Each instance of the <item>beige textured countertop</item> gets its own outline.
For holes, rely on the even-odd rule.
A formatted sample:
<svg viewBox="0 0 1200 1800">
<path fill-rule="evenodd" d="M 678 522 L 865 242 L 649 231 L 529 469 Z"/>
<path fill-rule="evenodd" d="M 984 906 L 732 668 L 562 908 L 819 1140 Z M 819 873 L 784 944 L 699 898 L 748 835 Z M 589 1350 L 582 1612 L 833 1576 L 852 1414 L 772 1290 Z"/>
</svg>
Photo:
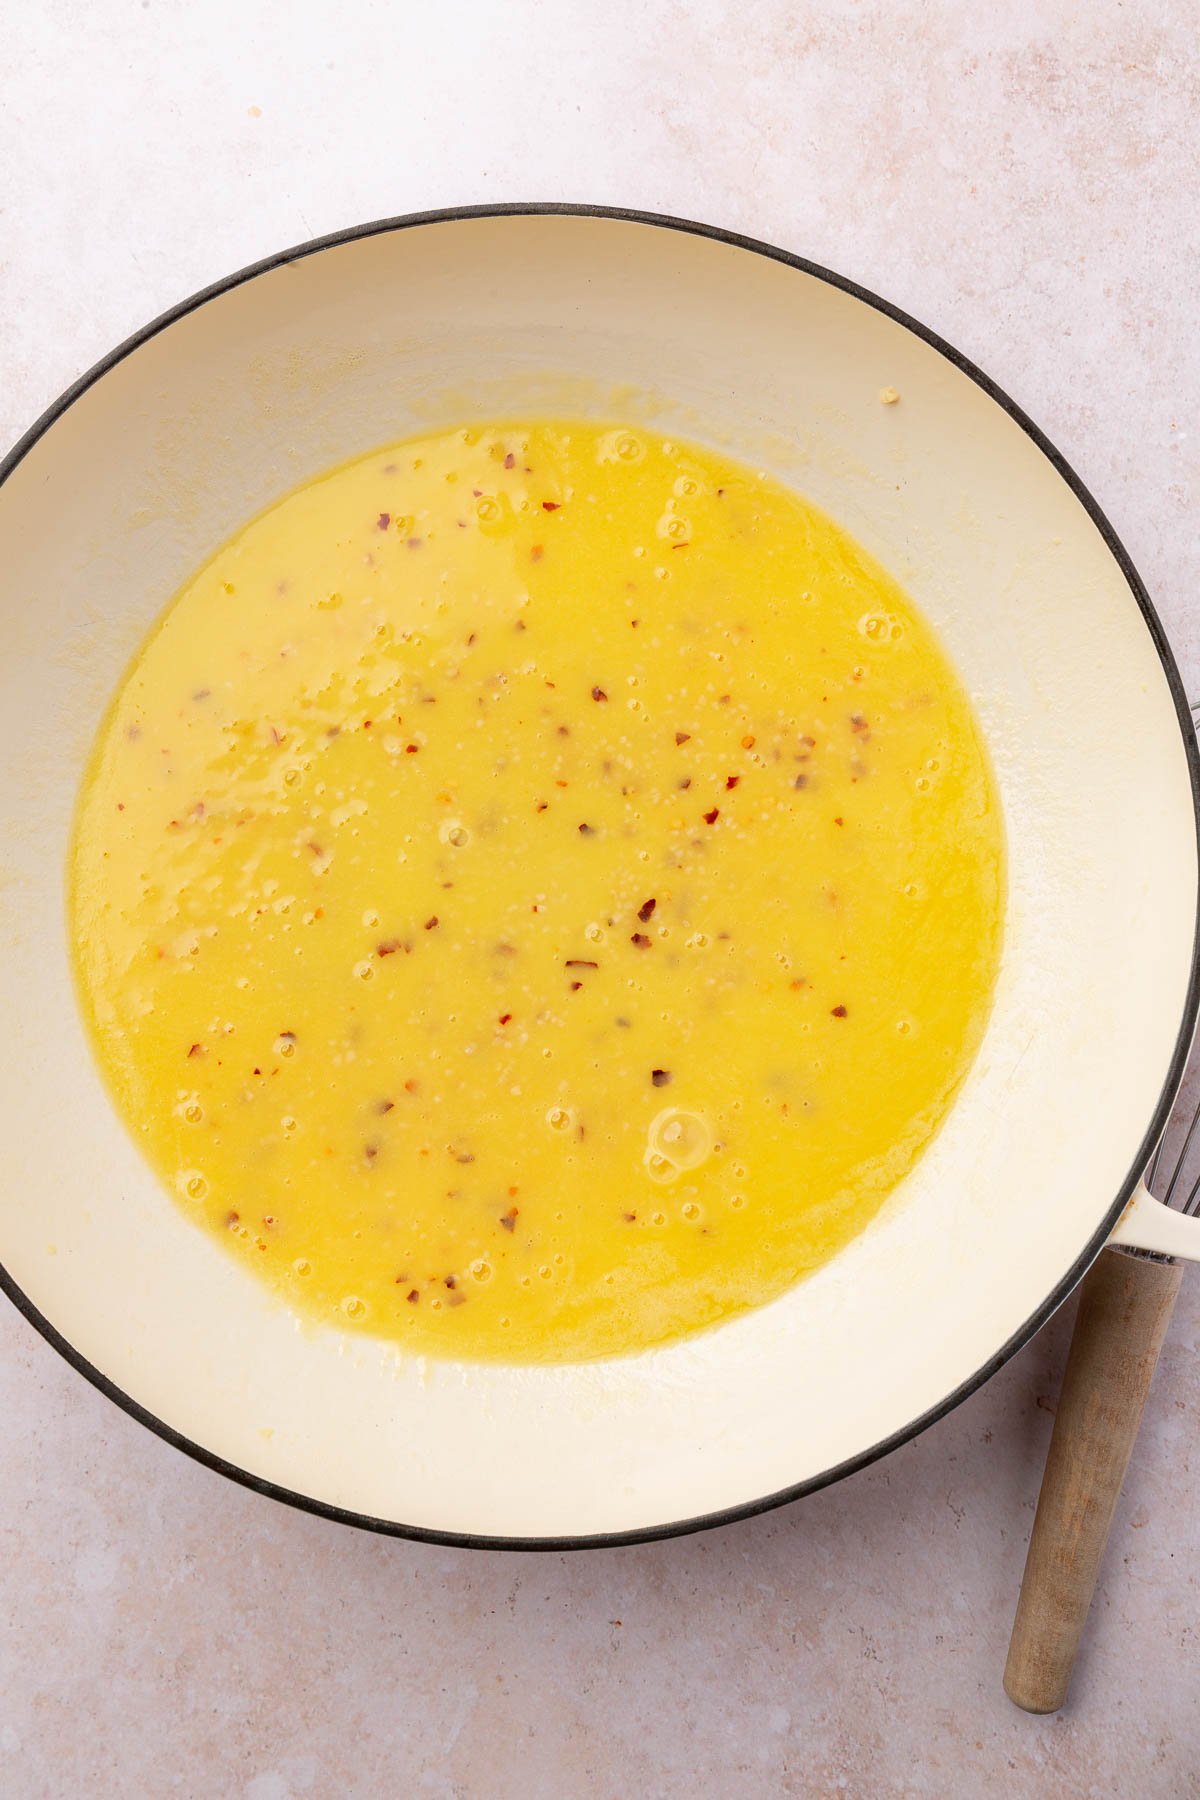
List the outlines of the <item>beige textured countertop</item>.
<svg viewBox="0 0 1200 1800">
<path fill-rule="evenodd" d="M 294 1513 L 226 1483 L 151 1437 L 87 1386 L 6 1305 L 0 1308 L 0 1532 L 0 1790 L 7 1799 L 172 1795 L 287 1800 L 411 1795 L 476 1800 L 800 1796 L 1184 1796 L 1200 1794 L 1200 1465 L 1200 1275 L 1186 1281 L 1131 1471 L 1069 1709 L 1048 1721 L 1017 1714 L 999 1688 L 1004 1653 L 1069 1325 L 1064 1313 L 980 1393 L 921 1439 L 858 1477 L 782 1512 L 694 1539 L 568 1557 L 463 1553 L 377 1539 Z M 530 0 L 269 7 L 260 0 L 48 0 L 7 17 L 5 110 L 0 119 L 0 440 L 9 443 L 65 384 L 125 334 L 191 290 L 276 247 L 372 216 L 459 202 L 546 198 L 602 201 L 690 215 L 770 239 L 864 281 L 945 334 L 1002 382 L 1066 452 L 1125 538 L 1200 693 L 1196 277 L 1200 55 L 1188 0 L 1091 4 L 695 4 Z"/>
</svg>

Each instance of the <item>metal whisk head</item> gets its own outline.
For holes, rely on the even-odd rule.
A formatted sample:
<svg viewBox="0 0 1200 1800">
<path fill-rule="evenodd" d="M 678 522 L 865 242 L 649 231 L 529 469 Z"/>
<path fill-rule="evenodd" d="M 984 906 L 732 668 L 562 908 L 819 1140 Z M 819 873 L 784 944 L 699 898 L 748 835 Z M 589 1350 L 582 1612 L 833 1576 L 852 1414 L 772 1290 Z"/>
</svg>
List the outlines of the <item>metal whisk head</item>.
<svg viewBox="0 0 1200 1800">
<path fill-rule="evenodd" d="M 1178 1204 L 1185 1214 L 1200 1214 L 1200 1059 L 1194 1059 L 1179 1090 L 1172 1116 L 1147 1168 L 1146 1185 L 1166 1204 Z M 1193 728 L 1200 737 L 1200 704 L 1200 700 L 1191 706 Z"/>
</svg>

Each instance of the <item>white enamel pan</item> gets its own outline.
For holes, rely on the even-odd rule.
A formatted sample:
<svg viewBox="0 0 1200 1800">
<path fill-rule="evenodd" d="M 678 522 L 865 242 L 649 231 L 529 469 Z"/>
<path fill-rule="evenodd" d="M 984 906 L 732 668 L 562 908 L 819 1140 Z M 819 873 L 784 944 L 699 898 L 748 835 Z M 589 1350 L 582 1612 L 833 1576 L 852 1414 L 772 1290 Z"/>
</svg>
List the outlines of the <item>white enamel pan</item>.
<svg viewBox="0 0 1200 1800">
<path fill-rule="evenodd" d="M 1200 1257 L 1200 1222 L 1167 1212 L 1135 1185 L 1180 1076 L 1197 1007 L 1197 761 L 1180 682 L 1156 614 L 1113 530 L 1073 472 L 1011 400 L 935 335 L 851 283 L 767 246 L 678 221 L 591 209 L 544 206 L 434 214 L 375 224 L 275 256 L 182 304 L 115 351 L 52 406 L 0 467 L 0 999 L 5 1037 L 0 1115 L 0 1252 L 8 1294 L 36 1328 L 109 1397 L 181 1449 L 259 1491 L 344 1521 L 453 1543 L 559 1547 L 650 1538 L 741 1517 L 816 1488 L 892 1449 L 968 1395 L 1048 1318 L 1108 1240 Z M 107 699 L 148 626 L 184 577 L 243 521 L 298 482 L 353 454 L 440 423 L 552 411 L 625 418 L 724 447 L 791 482 L 845 524 L 905 584 L 941 634 L 979 709 L 1003 795 L 1010 860 L 1006 947 L 994 1014 L 976 1065 L 939 1138 L 870 1228 L 822 1271 L 771 1305 L 674 1347 L 592 1364 L 527 1368 L 424 1362 L 369 1339 L 303 1325 L 167 1199 L 113 1112 L 92 1061 L 72 992 L 64 918 L 64 860 L 77 782 Z"/>
</svg>

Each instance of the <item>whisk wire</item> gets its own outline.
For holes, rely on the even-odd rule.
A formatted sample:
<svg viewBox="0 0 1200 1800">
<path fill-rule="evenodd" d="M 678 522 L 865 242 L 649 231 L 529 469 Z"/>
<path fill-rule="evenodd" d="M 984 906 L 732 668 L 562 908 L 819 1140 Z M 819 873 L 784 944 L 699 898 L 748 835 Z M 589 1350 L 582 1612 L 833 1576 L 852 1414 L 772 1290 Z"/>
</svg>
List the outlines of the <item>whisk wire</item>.
<svg viewBox="0 0 1200 1800">
<path fill-rule="evenodd" d="M 1193 1141 L 1200 1126 L 1200 1104 L 1193 1114 L 1174 1162 L 1163 1199 L 1166 1204 L 1171 1205 L 1187 1164 Z M 1155 1186 L 1169 1130 L 1169 1126 L 1156 1146 L 1147 1168 L 1145 1180 L 1148 1187 Z M 1195 1215 L 1200 1209 L 1200 1173 L 1197 1172 L 1180 1209 L 1187 1215 Z M 1194 732 L 1200 738 L 1200 699 L 1190 704 L 1191 719 Z"/>
</svg>

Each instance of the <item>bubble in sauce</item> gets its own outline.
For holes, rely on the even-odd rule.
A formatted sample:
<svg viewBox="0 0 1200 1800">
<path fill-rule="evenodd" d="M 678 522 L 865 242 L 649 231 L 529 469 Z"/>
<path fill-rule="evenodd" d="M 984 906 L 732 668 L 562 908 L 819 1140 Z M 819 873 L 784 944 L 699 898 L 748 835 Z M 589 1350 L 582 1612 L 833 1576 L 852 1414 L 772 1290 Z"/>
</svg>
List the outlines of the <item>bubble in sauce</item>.
<svg viewBox="0 0 1200 1800">
<path fill-rule="evenodd" d="M 558 1133 L 565 1133 L 570 1131 L 575 1123 L 575 1115 L 571 1108 L 557 1106 L 550 1109 L 546 1115 L 546 1122 L 551 1129 Z"/>
<path fill-rule="evenodd" d="M 439 836 L 442 842 L 457 848 L 464 847 L 470 842 L 470 834 L 467 828 L 458 821 L 443 823 L 439 830 Z"/>
<path fill-rule="evenodd" d="M 881 644 L 900 639 L 904 633 L 904 628 L 900 621 L 889 613 L 867 613 L 858 620 L 858 628 L 860 633 L 874 643 Z"/>
<path fill-rule="evenodd" d="M 648 1147 L 650 1154 L 661 1158 L 670 1165 L 677 1174 L 699 1166 L 711 1154 L 713 1139 L 708 1122 L 700 1114 L 677 1107 L 662 1110 L 651 1122 L 648 1133 Z"/>
<path fill-rule="evenodd" d="M 199 1172 L 194 1170 L 185 1172 L 180 1178 L 180 1182 L 186 1197 L 194 1201 L 201 1201 L 208 1195 L 208 1183 L 205 1177 Z"/>
</svg>

